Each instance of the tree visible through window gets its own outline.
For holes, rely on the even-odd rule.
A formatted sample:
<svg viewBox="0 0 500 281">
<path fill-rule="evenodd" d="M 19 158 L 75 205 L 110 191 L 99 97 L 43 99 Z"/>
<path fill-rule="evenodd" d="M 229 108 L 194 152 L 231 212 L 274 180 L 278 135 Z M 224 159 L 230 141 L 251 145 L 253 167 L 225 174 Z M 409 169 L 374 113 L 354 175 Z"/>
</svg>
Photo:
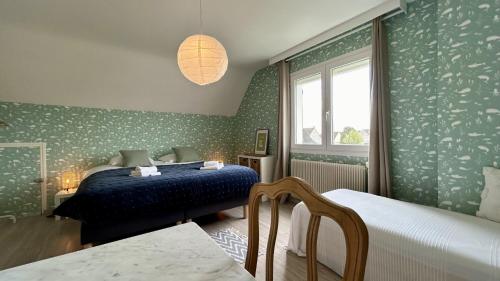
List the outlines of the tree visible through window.
<svg viewBox="0 0 500 281">
<path fill-rule="evenodd" d="M 368 145 L 369 141 L 370 115 L 370 93 L 369 68 L 370 64 L 369 59 L 359 61 L 331 69 L 331 100 L 332 122 L 332 144 L 345 144 Z"/>
<path fill-rule="evenodd" d="M 364 140 L 364 138 L 362 134 L 357 130 L 351 127 L 345 127 L 343 132 L 341 133 L 340 134 L 340 143 L 343 144 L 363 144 Z"/>
</svg>

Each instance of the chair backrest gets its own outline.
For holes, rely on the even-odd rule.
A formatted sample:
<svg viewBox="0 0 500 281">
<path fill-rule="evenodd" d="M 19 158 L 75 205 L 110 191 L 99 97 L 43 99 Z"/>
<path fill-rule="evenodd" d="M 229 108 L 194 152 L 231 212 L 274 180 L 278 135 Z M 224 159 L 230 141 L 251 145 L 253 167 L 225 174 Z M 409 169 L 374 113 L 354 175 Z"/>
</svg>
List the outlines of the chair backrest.
<svg viewBox="0 0 500 281">
<path fill-rule="evenodd" d="M 259 183 L 254 185 L 251 190 L 249 200 L 249 230 L 248 247 L 245 268 L 255 277 L 259 244 L 259 207 L 263 194 L 271 200 L 271 223 L 268 240 L 266 256 L 266 281 L 273 281 L 273 265 L 275 244 L 278 226 L 279 210 L 279 201 L 282 194 L 292 194 L 304 202 L 311 214 L 308 226 L 306 250 L 307 264 L 307 281 L 317 281 L 317 265 L 316 260 L 318 229 L 320 224 L 321 216 L 326 216 L 336 221 L 343 231 L 346 243 L 346 261 L 343 280 L 350 281 L 363 281 L 368 249 L 368 232 L 365 224 L 356 212 L 349 208 L 337 204 L 325 198 L 313 190 L 311 186 L 300 178 L 288 177 L 270 184 Z"/>
</svg>

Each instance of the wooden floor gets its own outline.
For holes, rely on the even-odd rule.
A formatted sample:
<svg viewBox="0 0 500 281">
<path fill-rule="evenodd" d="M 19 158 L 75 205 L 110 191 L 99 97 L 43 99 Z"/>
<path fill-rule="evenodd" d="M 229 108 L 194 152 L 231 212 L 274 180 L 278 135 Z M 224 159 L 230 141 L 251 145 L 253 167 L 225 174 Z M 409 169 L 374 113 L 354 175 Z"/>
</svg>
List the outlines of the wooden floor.
<svg viewBox="0 0 500 281">
<path fill-rule="evenodd" d="M 80 250 L 82 249 L 79 240 L 79 223 L 69 219 L 56 221 L 52 218 L 40 217 L 30 217 L 21 219 L 15 224 L 8 220 L 0 220 L 0 270 Z M 306 258 L 299 257 L 293 253 L 286 251 L 292 206 L 291 204 L 280 205 L 280 213 L 278 235 L 276 243 L 274 266 L 274 280 L 282 281 L 306 280 Z M 203 229 L 209 233 L 228 228 L 233 228 L 246 235 L 248 221 L 242 218 L 242 208 L 237 208 L 214 215 L 195 220 Z M 261 230 L 260 235 L 260 251 L 264 254 L 267 243 L 267 238 L 270 222 L 270 211 L 269 204 L 263 203 L 260 209 Z M 332 270 L 318 264 L 319 280 L 341 280 Z M 265 280 L 265 255 L 260 255 L 256 275 L 257 280 Z"/>
</svg>

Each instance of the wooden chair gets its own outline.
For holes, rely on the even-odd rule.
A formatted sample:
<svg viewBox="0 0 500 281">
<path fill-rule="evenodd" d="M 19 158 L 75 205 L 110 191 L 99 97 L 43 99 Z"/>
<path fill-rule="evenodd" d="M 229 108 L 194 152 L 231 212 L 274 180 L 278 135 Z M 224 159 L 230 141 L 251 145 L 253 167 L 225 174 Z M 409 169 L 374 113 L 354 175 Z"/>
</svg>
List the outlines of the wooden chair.
<svg viewBox="0 0 500 281">
<path fill-rule="evenodd" d="M 275 244 L 278 226 L 279 210 L 279 200 L 281 195 L 290 193 L 301 199 L 308 208 L 311 214 L 308 226 L 306 250 L 307 262 L 307 281 L 317 281 L 317 265 L 316 260 L 318 229 L 320 224 L 321 216 L 326 216 L 337 222 L 344 232 L 346 244 L 346 262 L 343 279 L 347 281 L 363 281 L 368 249 L 368 232 L 365 224 L 356 212 L 349 208 L 337 204 L 325 198 L 313 190 L 311 186 L 301 179 L 294 177 L 288 177 L 270 184 L 259 183 L 254 185 L 251 190 L 249 200 L 249 235 L 248 250 L 245 265 L 246 270 L 255 276 L 256 271 L 259 243 L 259 204 L 264 194 L 271 200 L 271 222 L 266 255 L 266 281 L 273 281 L 273 265 Z"/>
</svg>

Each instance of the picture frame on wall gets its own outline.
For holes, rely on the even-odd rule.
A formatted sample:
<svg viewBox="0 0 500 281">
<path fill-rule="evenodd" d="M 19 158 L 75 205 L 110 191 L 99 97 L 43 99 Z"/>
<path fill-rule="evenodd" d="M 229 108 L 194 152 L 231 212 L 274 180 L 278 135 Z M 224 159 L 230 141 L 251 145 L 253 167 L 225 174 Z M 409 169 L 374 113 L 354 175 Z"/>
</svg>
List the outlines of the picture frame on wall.
<svg viewBox="0 0 500 281">
<path fill-rule="evenodd" d="M 269 129 L 257 129 L 256 133 L 254 154 L 257 155 L 267 155 L 267 151 L 269 138 Z"/>
</svg>

